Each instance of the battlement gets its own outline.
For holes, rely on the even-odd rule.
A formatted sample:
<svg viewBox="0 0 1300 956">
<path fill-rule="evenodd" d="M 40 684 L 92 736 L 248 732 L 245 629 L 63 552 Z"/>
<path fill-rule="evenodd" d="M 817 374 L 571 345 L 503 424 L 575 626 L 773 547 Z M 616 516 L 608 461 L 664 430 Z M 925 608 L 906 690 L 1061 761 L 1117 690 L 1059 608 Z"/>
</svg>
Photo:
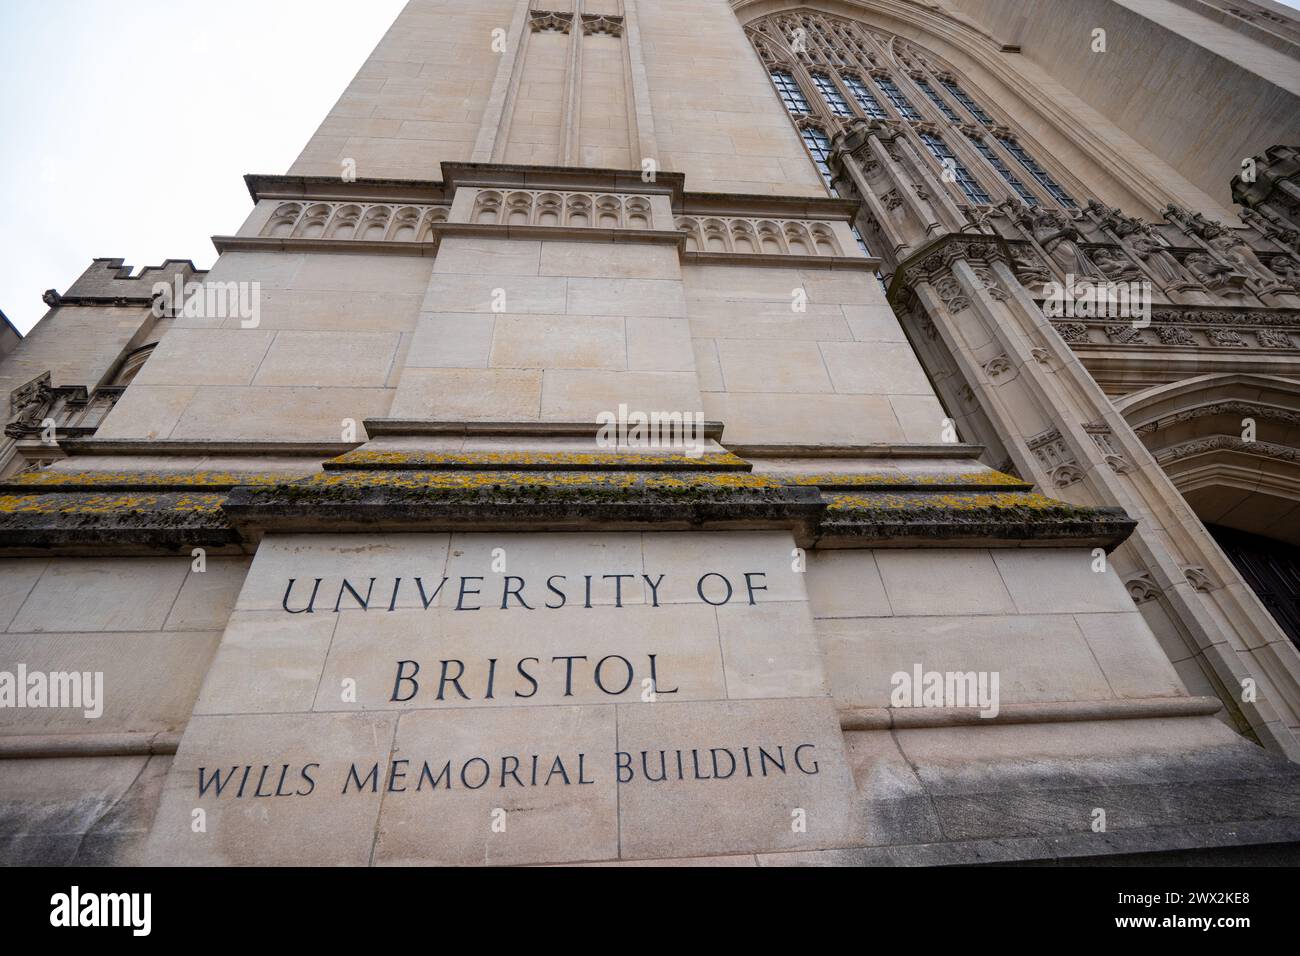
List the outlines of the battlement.
<svg viewBox="0 0 1300 956">
<path fill-rule="evenodd" d="M 55 293 L 53 304 L 75 301 L 133 300 L 148 303 L 151 299 L 154 285 L 161 282 L 173 284 L 178 275 L 184 283 L 207 274 L 205 270 L 197 269 L 191 260 L 167 259 L 161 265 L 142 267 L 138 274 L 133 274 L 135 268 L 126 264 L 122 258 L 95 258 L 88 269 L 61 295 Z"/>
</svg>

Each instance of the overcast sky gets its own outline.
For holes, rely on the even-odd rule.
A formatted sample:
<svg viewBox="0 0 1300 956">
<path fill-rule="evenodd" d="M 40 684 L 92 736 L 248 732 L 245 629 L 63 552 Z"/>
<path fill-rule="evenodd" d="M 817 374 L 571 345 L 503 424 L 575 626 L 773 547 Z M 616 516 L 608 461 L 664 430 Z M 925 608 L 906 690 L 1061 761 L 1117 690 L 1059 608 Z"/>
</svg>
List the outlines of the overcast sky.
<svg viewBox="0 0 1300 956">
<path fill-rule="evenodd" d="M 47 311 L 39 296 L 47 288 L 66 290 L 95 257 L 121 257 L 137 268 L 171 258 L 190 258 L 204 268 L 216 258 L 209 236 L 234 232 L 251 208 L 244 173 L 284 173 L 405 3 L 401 0 L 0 0 L 0 309 L 24 333 Z"/>
<path fill-rule="evenodd" d="M 0 0 L 0 308 L 24 333 L 46 312 L 39 295 L 47 288 L 66 290 L 95 257 L 121 257 L 137 268 L 172 258 L 191 258 L 202 268 L 215 259 L 209 236 L 234 232 L 250 209 L 244 173 L 284 173 L 403 5 L 401 0 Z M 1281 0 L 1299 8 L 1300 0 Z"/>
</svg>

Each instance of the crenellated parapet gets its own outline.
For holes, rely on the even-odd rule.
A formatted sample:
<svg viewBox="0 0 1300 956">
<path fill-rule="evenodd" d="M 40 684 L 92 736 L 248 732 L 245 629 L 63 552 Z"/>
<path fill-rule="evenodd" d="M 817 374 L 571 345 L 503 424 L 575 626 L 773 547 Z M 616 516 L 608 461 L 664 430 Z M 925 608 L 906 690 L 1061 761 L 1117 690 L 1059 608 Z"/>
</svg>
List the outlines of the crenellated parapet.
<svg viewBox="0 0 1300 956">
<path fill-rule="evenodd" d="M 157 266 L 143 267 L 138 272 L 121 258 L 96 258 L 85 272 L 62 293 L 52 290 L 46 293 L 46 304 L 54 305 L 152 304 L 156 284 L 174 285 L 178 280 L 183 284 L 193 281 L 200 281 L 207 271 L 196 268 L 191 260 L 168 260 Z"/>
</svg>

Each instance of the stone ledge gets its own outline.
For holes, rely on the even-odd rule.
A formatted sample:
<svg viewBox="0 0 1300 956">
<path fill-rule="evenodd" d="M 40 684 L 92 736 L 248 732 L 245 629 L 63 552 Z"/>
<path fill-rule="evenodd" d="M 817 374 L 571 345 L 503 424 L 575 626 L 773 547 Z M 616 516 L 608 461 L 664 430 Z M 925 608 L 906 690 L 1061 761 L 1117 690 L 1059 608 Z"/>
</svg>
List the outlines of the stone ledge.
<svg viewBox="0 0 1300 956">
<path fill-rule="evenodd" d="M 101 494 L 112 492 L 174 492 L 181 490 L 208 492 L 228 491 L 242 485 L 265 485 L 281 483 L 290 477 L 284 474 L 213 471 L 166 472 L 103 471 L 67 472 L 47 469 L 42 471 L 18 474 L 5 481 L 0 481 L 0 493 L 8 495 L 44 495 L 86 492 Z"/>
<path fill-rule="evenodd" d="M 727 445 L 733 453 L 748 459 L 765 458 L 937 458 L 971 459 L 980 457 L 986 449 L 983 445 L 962 443 L 920 444 L 897 444 L 887 443 L 863 445 L 859 444 L 739 443 Z"/>
<path fill-rule="evenodd" d="M 222 549 L 237 547 L 241 540 L 220 509 L 226 496 L 205 491 L 159 493 L 69 493 L 63 492 L 0 496 L 0 550 L 12 553 L 44 553 L 51 549 L 99 549 L 169 553 L 199 547 Z"/>
<path fill-rule="evenodd" d="M 676 207 L 684 198 L 685 175 L 677 172 L 657 171 L 654 182 L 645 182 L 641 170 L 625 170 L 592 167 L 584 168 L 532 165 L 443 161 L 441 168 L 445 187 L 449 192 L 461 187 L 497 189 L 521 188 L 526 189 L 672 195 Z"/>
<path fill-rule="evenodd" d="M 1032 492 L 1033 484 L 992 469 L 961 473 L 943 473 L 871 471 L 852 473 L 794 474 L 775 470 L 762 473 L 786 484 L 817 487 L 828 492 L 840 492 L 854 490 L 870 492 L 944 492 L 959 491 L 982 492 Z"/>
<path fill-rule="evenodd" d="M 1121 509 L 1082 509 L 1029 492 L 1000 473 L 979 474 L 972 491 L 961 473 L 928 483 L 923 475 L 910 484 L 896 476 L 849 475 L 853 485 L 879 478 L 898 491 L 866 490 L 846 493 L 825 476 L 787 477 L 751 473 L 748 462 L 726 453 L 714 455 L 716 467 L 646 464 L 621 456 L 560 454 L 567 464 L 555 467 L 546 453 L 521 455 L 533 463 L 524 466 L 512 454 L 441 455 L 437 470 L 428 470 L 427 454 L 378 453 L 378 468 L 337 458 L 329 470 L 295 475 L 282 472 L 47 472 L 0 485 L 0 550 L 26 552 L 43 548 L 173 552 L 194 547 L 237 548 L 255 543 L 264 532 L 390 531 L 721 530 L 790 529 L 800 546 L 833 548 L 1062 546 L 1115 548 L 1136 526 Z M 588 467 L 571 467 L 574 458 L 593 458 Z"/>
<path fill-rule="evenodd" d="M 678 454 L 658 454 L 627 452 L 418 452 L 357 450 L 327 461 L 322 465 L 326 472 L 351 471 L 477 471 L 490 470 L 592 472 L 663 472 L 696 471 L 749 472 L 753 469 L 749 462 L 727 452 L 690 456 Z"/>
<path fill-rule="evenodd" d="M 1041 546 L 1103 547 L 1108 553 L 1128 538 L 1138 524 L 1119 508 L 1081 508 L 1035 494 L 1017 491 L 960 493 L 924 491 L 918 493 L 864 492 L 853 494 L 829 494 L 826 512 L 816 530 L 816 547 L 924 546 L 925 542 L 946 543 L 956 539 L 972 542 L 1035 544 Z"/>
<path fill-rule="evenodd" d="M 0 736 L 0 760 L 60 758 L 170 755 L 176 753 L 182 734 L 178 732 L 124 732 L 107 734 L 63 734 Z"/>
<path fill-rule="evenodd" d="M 216 235 L 210 238 L 219 254 L 234 251 L 317 252 L 338 254 L 357 253 L 369 255 L 394 255 L 432 257 L 437 255 L 438 242 L 336 239 L 290 237 L 286 238 Z"/>
<path fill-rule="evenodd" d="M 372 437 L 439 436 L 478 437 L 575 437 L 595 439 L 602 430 L 602 424 L 595 422 L 559 422 L 535 421 L 495 422 L 491 421 L 465 422 L 436 421 L 423 419 L 370 418 L 362 422 L 367 434 Z M 720 442 L 724 429 L 723 422 L 705 421 L 703 425 L 703 437 Z"/>
<path fill-rule="evenodd" d="M 200 440 L 86 438 L 61 441 L 60 448 L 69 455 L 110 456 L 150 456 L 159 457 L 198 456 L 279 457 L 332 458 L 360 447 L 365 442 L 303 442 L 274 440 L 209 439 Z"/>
<path fill-rule="evenodd" d="M 1028 837 L 860 847 L 840 849 L 757 854 L 758 866 L 917 866 L 1030 865 L 1152 865 L 1163 855 L 1209 850 L 1237 850 L 1226 857 L 1248 863 L 1262 854 L 1269 858 L 1280 856 L 1300 865 L 1300 819 L 1263 822 L 1253 821 L 1154 828 L 1065 837 Z"/>
<path fill-rule="evenodd" d="M 1171 697 L 1003 704 L 995 717 L 981 717 L 978 708 L 853 708 L 840 710 L 840 724 L 843 731 L 858 731 L 1008 724 L 1050 723 L 1107 720 L 1144 719 L 1161 717 L 1210 716 L 1223 708 L 1220 699 L 1204 697 Z"/>
<path fill-rule="evenodd" d="M 881 259 L 858 256 L 838 256 L 695 251 L 685 251 L 682 258 L 687 262 L 714 265 L 761 266 L 782 265 L 807 266 L 825 269 L 857 271 L 872 273 L 877 271 L 881 263 Z"/>
<path fill-rule="evenodd" d="M 268 532 L 375 530 L 646 530 L 769 528 L 799 529 L 813 523 L 824 506 L 816 489 L 788 487 L 748 473 L 540 472 L 485 471 L 443 472 L 333 472 L 300 481 L 259 488 L 241 487 L 232 492 L 222 509 L 234 527 L 249 537 Z"/>
</svg>

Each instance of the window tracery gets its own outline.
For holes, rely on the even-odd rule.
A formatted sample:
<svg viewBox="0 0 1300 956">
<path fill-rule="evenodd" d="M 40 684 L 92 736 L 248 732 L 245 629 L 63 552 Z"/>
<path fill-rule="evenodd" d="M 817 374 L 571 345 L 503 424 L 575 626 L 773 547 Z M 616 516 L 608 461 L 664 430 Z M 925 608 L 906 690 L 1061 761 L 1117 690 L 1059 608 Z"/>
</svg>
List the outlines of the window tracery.
<svg viewBox="0 0 1300 956">
<path fill-rule="evenodd" d="M 1011 124 L 950 68 L 903 38 L 879 33 L 858 22 L 820 12 L 776 13 L 751 23 L 746 30 L 788 112 L 798 125 L 805 147 L 832 192 L 831 144 L 837 134 L 863 121 L 886 125 L 912 142 L 920 154 L 931 157 L 959 204 L 983 207 L 1009 198 L 1035 208 L 1047 206 L 1071 210 L 1080 208 L 1073 192 L 1062 183 L 1067 177 L 1054 173 Z"/>
</svg>

